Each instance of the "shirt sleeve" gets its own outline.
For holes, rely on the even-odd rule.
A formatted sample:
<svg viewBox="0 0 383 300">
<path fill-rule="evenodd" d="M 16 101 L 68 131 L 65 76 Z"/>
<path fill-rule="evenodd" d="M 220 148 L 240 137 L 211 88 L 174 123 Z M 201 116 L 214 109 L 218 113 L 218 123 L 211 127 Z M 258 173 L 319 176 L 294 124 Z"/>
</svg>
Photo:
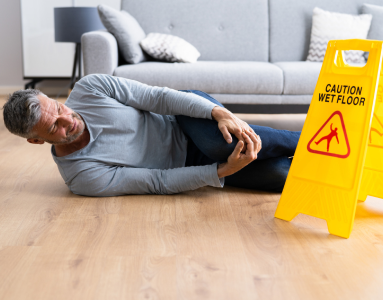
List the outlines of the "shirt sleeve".
<svg viewBox="0 0 383 300">
<path fill-rule="evenodd" d="M 185 191 L 194 190 L 204 186 L 223 187 L 224 183 L 224 178 L 218 178 L 217 171 L 217 162 L 211 165 L 187 167 L 163 170 L 138 168 L 132 168 L 117 166 L 110 167 L 100 164 L 81 172 L 67 184 L 71 191 L 76 194 L 87 196 L 114 196 L 130 194 L 173 194 Z"/>
<path fill-rule="evenodd" d="M 133 107 L 137 109 L 148 111 L 163 115 L 183 115 L 198 118 L 212 119 L 211 112 L 213 108 L 218 105 L 194 93 L 186 93 L 165 87 L 151 86 L 134 80 L 103 74 L 91 74 L 82 78 L 76 85 L 74 90 L 82 91 L 82 93 L 92 93 L 100 96 L 112 98 L 125 105 Z"/>
</svg>

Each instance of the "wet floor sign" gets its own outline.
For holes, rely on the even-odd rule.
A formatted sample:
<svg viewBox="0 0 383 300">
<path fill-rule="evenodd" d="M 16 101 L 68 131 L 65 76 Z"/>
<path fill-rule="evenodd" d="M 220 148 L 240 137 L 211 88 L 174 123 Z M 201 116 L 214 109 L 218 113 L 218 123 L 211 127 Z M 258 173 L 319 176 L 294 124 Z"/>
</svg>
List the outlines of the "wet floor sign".
<svg viewBox="0 0 383 300">
<path fill-rule="evenodd" d="M 368 195 L 383 198 L 383 77 L 381 73 L 382 47 L 382 41 L 360 40 L 334 40 L 329 42 L 321 70 L 307 116 L 288 176 L 275 214 L 276 218 L 291 221 L 299 212 L 326 220 L 329 232 L 348 239 L 353 226 L 357 200 L 364 201 Z M 367 64 L 363 67 L 350 66 L 344 62 L 342 50 L 359 50 L 369 52 Z"/>
</svg>

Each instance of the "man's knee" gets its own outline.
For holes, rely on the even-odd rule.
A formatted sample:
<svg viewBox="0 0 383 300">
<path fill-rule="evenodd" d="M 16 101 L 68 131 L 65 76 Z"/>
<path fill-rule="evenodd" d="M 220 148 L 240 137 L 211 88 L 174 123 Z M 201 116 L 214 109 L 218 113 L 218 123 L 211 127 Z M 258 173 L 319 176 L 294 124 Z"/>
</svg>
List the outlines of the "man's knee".
<svg viewBox="0 0 383 300">
<path fill-rule="evenodd" d="M 230 144 L 227 143 L 217 125 L 217 121 L 206 119 L 199 119 L 193 118 L 186 116 L 181 115 L 177 115 L 176 118 L 178 123 L 185 134 L 192 139 L 195 144 L 200 150 L 204 154 L 211 159 L 215 161 L 226 161 L 229 156 L 233 152 L 238 140 L 233 134 L 232 137 L 232 143 Z"/>
<path fill-rule="evenodd" d="M 209 141 L 209 145 L 205 147 L 202 147 L 206 149 L 201 149 L 204 154 L 210 158 L 216 161 L 227 161 L 228 157 L 232 154 L 238 141 L 236 137 L 232 135 L 232 143 L 229 144 L 224 138 L 222 134 L 221 132 L 217 133 L 218 137 L 213 138 Z"/>
</svg>

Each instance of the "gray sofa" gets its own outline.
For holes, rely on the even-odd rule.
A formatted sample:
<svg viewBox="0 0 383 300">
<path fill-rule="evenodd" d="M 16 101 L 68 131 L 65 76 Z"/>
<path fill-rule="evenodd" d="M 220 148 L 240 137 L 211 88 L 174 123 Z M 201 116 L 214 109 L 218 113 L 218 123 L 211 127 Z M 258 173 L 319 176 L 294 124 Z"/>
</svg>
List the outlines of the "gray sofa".
<svg viewBox="0 0 383 300">
<path fill-rule="evenodd" d="M 97 31 L 83 34 L 82 41 L 85 74 L 104 73 L 136 80 L 150 85 L 163 86 L 179 90 L 184 89 L 192 89 L 201 90 L 210 94 L 234 112 L 243 113 L 300 113 L 307 112 L 320 70 L 322 63 L 306 62 L 310 40 L 312 16 L 314 6 L 331 11 L 354 14 L 359 14 L 364 0 L 244 0 L 239 1 L 227 0 L 156 0 L 122 0 L 122 9 L 134 16 L 146 33 L 157 32 L 175 35 L 185 39 L 197 48 L 201 54 L 197 63 L 169 63 L 154 61 L 148 61 L 136 64 L 128 64 L 121 59 L 116 40 L 113 35 L 105 31 Z M 383 5 L 383 0 L 368 0 L 370 4 Z"/>
</svg>

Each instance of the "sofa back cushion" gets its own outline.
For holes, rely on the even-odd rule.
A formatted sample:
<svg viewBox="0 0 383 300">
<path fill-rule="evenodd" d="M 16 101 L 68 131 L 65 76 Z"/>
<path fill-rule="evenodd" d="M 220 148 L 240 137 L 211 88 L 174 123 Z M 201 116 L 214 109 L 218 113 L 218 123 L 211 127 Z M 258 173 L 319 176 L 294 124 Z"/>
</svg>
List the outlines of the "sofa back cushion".
<svg viewBox="0 0 383 300">
<path fill-rule="evenodd" d="M 269 46 L 269 39 L 268 0 L 243 0 L 239 1 L 205 0 L 178 0 L 174 1 L 166 0 L 122 0 L 122 8 L 134 17 L 147 34 L 156 32 L 174 35 L 184 39 L 196 47 L 201 54 L 199 60 L 220 61 L 268 61 Z"/>
<path fill-rule="evenodd" d="M 313 10 L 315 6 L 328 11 L 352 14 L 358 14 L 362 13 L 361 9 L 363 4 L 367 0 L 303 0 L 269 0 L 270 20 L 270 62 L 287 61 L 301 61 L 306 60 L 309 48 L 311 32 Z M 368 3 L 373 4 L 382 5 L 382 0 L 368 0 Z"/>
</svg>

